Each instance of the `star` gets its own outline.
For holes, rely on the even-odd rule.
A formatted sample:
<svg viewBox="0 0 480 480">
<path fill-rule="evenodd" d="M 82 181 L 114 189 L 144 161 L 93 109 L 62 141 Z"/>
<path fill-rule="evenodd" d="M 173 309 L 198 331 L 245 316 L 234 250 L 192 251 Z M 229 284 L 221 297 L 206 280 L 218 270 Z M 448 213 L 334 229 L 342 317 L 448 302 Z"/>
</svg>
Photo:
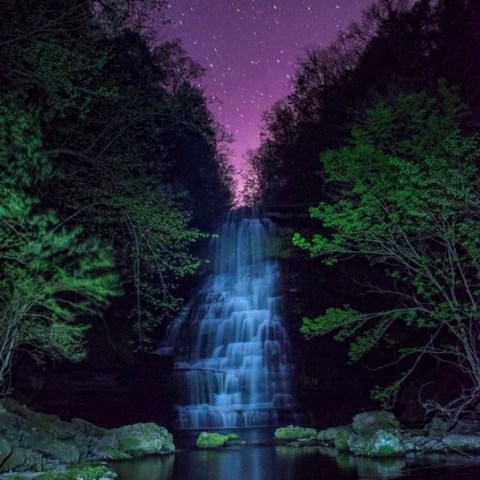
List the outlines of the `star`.
<svg viewBox="0 0 480 480">
<path fill-rule="evenodd" d="M 207 69 L 203 83 L 206 96 L 217 100 L 208 105 L 215 118 L 221 121 L 230 132 L 235 134 L 235 143 L 231 146 L 232 162 L 237 169 L 244 169 L 244 156 L 247 151 L 258 147 L 262 114 L 273 106 L 274 102 L 288 95 L 291 90 L 298 60 L 305 48 L 315 45 L 327 47 L 350 22 L 360 20 L 362 10 L 371 4 L 373 0 L 264 0 L 260 1 L 252 0 L 178 0 L 168 3 L 166 14 L 173 24 L 164 26 L 159 35 L 169 38 L 180 38 L 187 53 Z"/>
</svg>

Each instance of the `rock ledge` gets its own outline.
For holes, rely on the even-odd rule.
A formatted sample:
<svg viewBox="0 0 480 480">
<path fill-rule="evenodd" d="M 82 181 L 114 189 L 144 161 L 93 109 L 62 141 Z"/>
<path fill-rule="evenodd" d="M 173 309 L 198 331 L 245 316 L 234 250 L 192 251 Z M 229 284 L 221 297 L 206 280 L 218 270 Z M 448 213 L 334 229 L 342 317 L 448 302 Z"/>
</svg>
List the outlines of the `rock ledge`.
<svg viewBox="0 0 480 480">
<path fill-rule="evenodd" d="M 480 454 L 480 431 L 468 434 L 448 433 L 438 436 L 416 431 L 402 430 L 398 421 L 391 412 L 381 411 L 374 411 L 360 413 L 354 417 L 351 425 L 333 427 L 318 431 L 314 429 L 290 425 L 276 430 L 275 437 L 277 442 L 292 446 L 315 445 L 334 447 L 339 451 L 350 453 L 357 456 L 376 457 L 402 457 L 410 453 L 457 453 Z"/>
<path fill-rule="evenodd" d="M 35 412 L 7 398 L 0 401 L 0 473 L 11 472 L 42 471 L 57 465 L 99 460 L 131 459 L 143 456 L 173 453 L 175 449 L 172 436 L 165 428 L 153 423 L 143 423 L 128 425 L 114 429 L 105 429 L 80 419 L 74 419 L 70 422 L 62 421 L 58 416 Z"/>
</svg>

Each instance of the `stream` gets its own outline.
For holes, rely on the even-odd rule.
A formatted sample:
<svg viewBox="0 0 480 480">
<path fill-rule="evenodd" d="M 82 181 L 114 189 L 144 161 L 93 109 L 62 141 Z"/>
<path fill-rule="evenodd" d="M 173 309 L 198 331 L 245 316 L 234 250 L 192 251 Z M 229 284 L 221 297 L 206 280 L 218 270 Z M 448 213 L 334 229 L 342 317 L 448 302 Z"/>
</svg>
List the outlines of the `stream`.
<svg viewBox="0 0 480 480">
<path fill-rule="evenodd" d="M 174 438 L 179 452 L 173 455 L 146 458 L 133 461 L 115 462 L 110 465 L 118 475 L 118 480 L 290 480 L 329 479 L 342 480 L 399 479 L 437 480 L 480 480 L 480 457 L 471 457 L 464 455 L 443 455 L 437 454 L 387 459 L 373 459 L 337 453 L 335 449 L 315 446 L 309 447 L 293 447 L 273 445 L 271 441 L 273 437 L 273 429 L 240 429 L 234 431 L 248 444 L 216 449 L 199 450 L 194 447 L 195 438 L 199 435 L 199 431 L 180 432 Z"/>
</svg>

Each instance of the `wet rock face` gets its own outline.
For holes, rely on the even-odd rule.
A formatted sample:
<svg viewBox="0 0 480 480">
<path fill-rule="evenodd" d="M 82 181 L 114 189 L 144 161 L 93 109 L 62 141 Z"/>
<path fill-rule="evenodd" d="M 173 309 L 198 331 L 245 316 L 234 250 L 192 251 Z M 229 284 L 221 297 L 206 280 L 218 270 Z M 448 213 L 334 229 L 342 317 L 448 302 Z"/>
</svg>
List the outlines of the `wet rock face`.
<svg viewBox="0 0 480 480">
<path fill-rule="evenodd" d="M 153 423 L 135 424 L 109 430 L 101 428 L 83 420 L 75 419 L 71 422 L 65 422 L 55 415 L 50 415 L 34 412 L 10 399 L 3 399 L 0 403 L 0 473 L 12 471 L 39 471 L 44 469 L 46 465 L 59 463 L 67 464 L 96 459 L 129 459 L 147 455 L 171 453 L 175 451 L 172 435 L 164 428 Z"/>
<path fill-rule="evenodd" d="M 114 458 L 132 458 L 157 454 L 173 453 L 175 449 L 173 442 L 173 436 L 164 428 L 150 422 L 151 423 L 141 423 L 108 430 L 98 443 L 94 450 L 94 454 L 99 457 Z"/>
<path fill-rule="evenodd" d="M 480 452 L 480 435 L 471 435 L 451 434 L 445 435 L 442 440 L 442 443 L 452 450 L 457 451 L 477 453 Z"/>
<path fill-rule="evenodd" d="M 402 430 L 397 419 L 391 412 L 381 411 L 373 411 L 359 414 L 354 417 L 351 425 L 332 427 L 318 432 L 315 438 L 311 437 L 308 443 L 336 448 L 337 452 L 343 452 L 362 457 L 402 457 L 409 453 L 419 454 L 424 453 L 480 453 L 480 428 L 469 434 L 459 434 L 455 433 L 439 434 L 437 430 L 412 430 Z M 290 440 L 284 444 L 298 446 L 303 435 L 309 438 L 304 432 L 316 430 L 291 425 L 287 427 L 277 429 L 275 437 Z M 464 420 L 462 427 L 470 432 L 477 423 L 473 422 L 467 424 Z"/>
<path fill-rule="evenodd" d="M 351 431 L 351 426 L 341 426 L 337 427 L 331 427 L 327 429 L 319 431 L 317 435 L 317 441 L 319 445 L 329 446 L 334 445 L 340 450 L 346 450 L 346 448 L 342 448 L 340 444 L 342 438 L 347 438 Z M 339 444 L 337 447 L 337 443 Z"/>
<path fill-rule="evenodd" d="M 355 455 L 359 455 L 371 457 L 399 457 L 404 456 L 406 452 L 403 443 L 400 433 L 398 431 L 378 430 L 374 433 L 367 436 L 363 436 L 352 433 L 348 438 L 349 451 Z"/>
<path fill-rule="evenodd" d="M 354 432 L 359 435 L 370 435 L 379 430 L 396 430 L 400 428 L 399 422 L 393 413 L 386 411 L 372 411 L 368 412 L 365 412 L 358 414 L 353 417 L 352 428 Z"/>
</svg>

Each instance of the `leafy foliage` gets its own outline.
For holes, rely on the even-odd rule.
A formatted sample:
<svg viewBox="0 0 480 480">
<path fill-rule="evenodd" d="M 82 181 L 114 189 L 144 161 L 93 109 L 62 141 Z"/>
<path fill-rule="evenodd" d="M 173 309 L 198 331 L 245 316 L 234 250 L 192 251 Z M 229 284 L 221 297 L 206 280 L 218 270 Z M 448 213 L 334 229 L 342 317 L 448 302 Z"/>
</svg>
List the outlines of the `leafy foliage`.
<svg viewBox="0 0 480 480">
<path fill-rule="evenodd" d="M 353 359 L 359 359 L 380 342 L 397 322 L 402 321 L 412 329 L 429 330 L 426 342 L 402 354 L 416 357 L 412 369 L 422 355 L 431 355 L 442 361 L 453 362 L 468 379 L 468 386 L 458 393 L 464 407 L 477 399 L 480 388 L 480 364 L 477 353 L 480 339 L 478 304 L 478 293 L 480 249 L 478 158 L 478 137 L 462 135 L 460 126 L 466 110 L 453 92 L 440 82 L 437 98 L 423 92 L 400 96 L 394 101 L 381 103 L 367 111 L 363 122 L 352 130 L 351 145 L 323 153 L 321 159 L 329 181 L 339 185 L 336 201 L 324 202 L 310 209 L 311 216 L 321 222 L 324 231 L 308 240 L 297 233 L 293 240 L 296 245 L 309 251 L 312 256 L 320 256 L 327 265 L 356 255 L 366 258 L 373 264 L 382 264 L 392 279 L 392 287 L 375 285 L 376 291 L 397 296 L 397 307 L 391 310 L 368 313 L 357 312 L 348 308 L 327 310 L 326 314 L 315 319 L 304 321 L 303 332 L 307 334 L 323 334 L 336 329 L 338 339 L 353 338 L 350 354 Z"/>
<path fill-rule="evenodd" d="M 231 200 L 231 171 L 220 153 L 216 135 L 217 127 L 209 114 L 203 94 L 198 85 L 203 70 L 186 53 L 178 42 L 159 43 L 153 48 L 148 42 L 147 14 L 157 8 L 157 18 L 165 23 L 163 0 L 138 1 L 54 0 L 0 0 L 2 19 L 0 27 L 0 95 L 5 99 L 12 92 L 9 102 L 12 111 L 35 111 L 38 122 L 27 120 L 31 132 L 21 132 L 22 138 L 41 144 L 28 147 L 27 163 L 17 145 L 0 163 L 8 174 L 1 180 L 13 186 L 5 195 L 6 215 L 19 215 L 29 222 L 30 233 L 20 241 L 13 233 L 21 234 L 21 228 L 9 232 L 11 243 L 33 248 L 33 232 L 42 239 L 36 249 L 42 253 L 48 241 L 58 248 L 37 256 L 44 259 L 41 269 L 49 268 L 58 273 L 64 269 L 78 267 L 89 281 L 101 280 L 106 267 L 113 265 L 123 293 L 114 298 L 101 323 L 105 338 L 118 331 L 128 349 L 145 349 L 151 345 L 153 331 L 174 315 L 182 301 L 179 289 L 201 263 L 194 250 L 205 235 L 198 229 L 207 227 L 210 219 L 229 207 Z M 67 295 L 63 301 L 79 302 L 80 297 Z M 23 184 L 17 183 L 15 172 L 25 180 Z M 12 280 L 20 276 L 20 272 L 12 272 Z M 11 128 L 20 128 L 18 122 L 12 122 Z M 0 281 L 8 280 L 0 272 Z"/>
<path fill-rule="evenodd" d="M 67 229 L 58 227 L 58 219 L 53 211 L 36 212 L 39 201 L 28 193 L 27 189 L 50 173 L 50 165 L 42 150 L 40 133 L 34 116 L 26 110 L 21 110 L 13 103 L 1 102 L 0 107 L 0 159 L 2 164 L 8 166 L 0 180 L 0 270 L 2 274 L 0 278 L 0 386 L 5 387 L 14 355 L 20 348 L 39 360 L 46 356 L 79 360 L 85 356 L 82 340 L 86 325 L 77 322 L 76 317 L 81 314 L 92 314 L 105 305 L 108 298 L 119 293 L 118 280 L 112 269 L 113 263 L 111 252 L 93 238 L 84 239 L 80 228 Z"/>
<path fill-rule="evenodd" d="M 298 60 L 298 66 L 292 85 L 292 93 L 280 101 L 265 115 L 263 137 L 260 148 L 248 159 L 258 179 L 261 200 L 270 205 L 307 205 L 320 200 L 331 193 L 331 185 L 325 183 L 325 172 L 317 160 L 319 153 L 327 149 L 338 148 L 346 142 L 352 127 L 364 113 L 381 99 L 395 98 L 399 94 L 424 90 L 433 95 L 438 78 L 443 78 L 460 87 L 461 98 L 472 107 L 474 118 L 479 119 L 479 28 L 480 10 L 478 2 L 467 0 L 414 1 L 410 0 L 379 0 L 363 11 L 360 22 L 351 24 L 345 31 L 340 32 L 335 42 L 325 48 L 312 46 L 305 50 Z"/>
</svg>

